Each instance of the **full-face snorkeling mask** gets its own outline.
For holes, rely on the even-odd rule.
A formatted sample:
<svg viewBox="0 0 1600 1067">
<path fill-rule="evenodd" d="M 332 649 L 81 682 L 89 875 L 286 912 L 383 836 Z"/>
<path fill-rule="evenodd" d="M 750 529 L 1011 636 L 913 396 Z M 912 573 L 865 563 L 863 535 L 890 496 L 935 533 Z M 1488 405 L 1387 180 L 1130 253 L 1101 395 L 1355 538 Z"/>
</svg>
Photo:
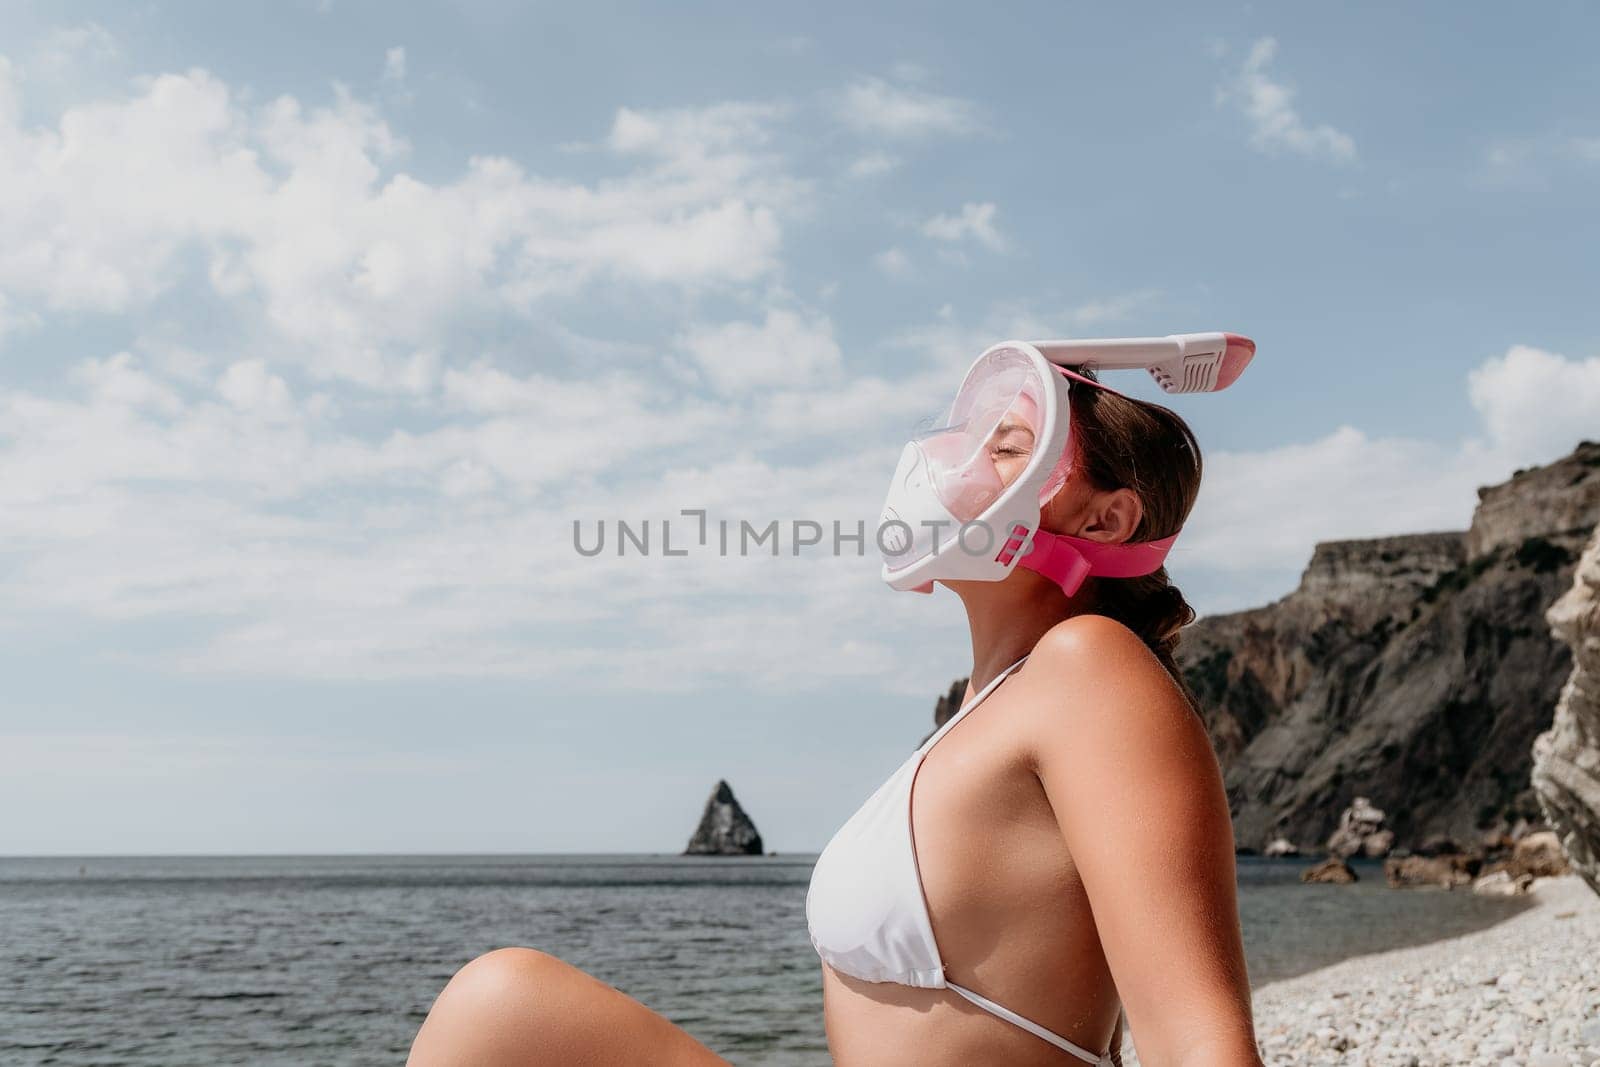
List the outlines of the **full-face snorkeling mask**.
<svg viewBox="0 0 1600 1067">
<path fill-rule="evenodd" d="M 1199 333 L 1150 338 L 1002 342 L 987 349 L 970 368 L 941 426 L 920 433 L 903 449 L 878 526 L 883 578 L 894 589 L 931 592 L 933 580 L 1002 580 L 1018 565 L 1045 575 L 1071 596 L 1090 575 L 1124 578 L 1150 574 L 1162 566 L 1177 534 L 1151 542 L 1110 544 L 1038 529 L 1042 507 L 1067 478 L 1063 457 L 1071 437 L 1069 391 L 1072 380 L 1124 395 L 1067 367 L 1089 365 L 1097 369 L 1147 369 L 1166 393 L 1215 392 L 1234 382 L 1254 356 L 1255 342 L 1233 333 Z M 1002 481 L 990 454 L 993 440 L 1024 430 L 1032 434 L 1031 455 L 1025 469 L 1008 485 Z"/>
</svg>

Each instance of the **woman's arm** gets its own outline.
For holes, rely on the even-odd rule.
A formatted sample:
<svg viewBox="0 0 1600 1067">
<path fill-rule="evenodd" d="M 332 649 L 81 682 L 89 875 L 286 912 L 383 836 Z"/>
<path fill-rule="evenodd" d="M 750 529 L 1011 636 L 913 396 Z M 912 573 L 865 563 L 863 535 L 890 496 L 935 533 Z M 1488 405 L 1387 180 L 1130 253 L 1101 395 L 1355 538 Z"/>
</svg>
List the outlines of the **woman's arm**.
<svg viewBox="0 0 1600 1067">
<path fill-rule="evenodd" d="M 1229 809 L 1217 760 L 1204 726 L 1154 655 L 1133 631 L 1105 616 L 1083 615 L 1056 625 L 1040 642 L 1023 672 L 1038 719 L 1030 719 L 1031 757 L 1088 894 L 1097 928 L 1144 1067 L 1260 1067 L 1237 907 L 1234 845 Z"/>
</svg>

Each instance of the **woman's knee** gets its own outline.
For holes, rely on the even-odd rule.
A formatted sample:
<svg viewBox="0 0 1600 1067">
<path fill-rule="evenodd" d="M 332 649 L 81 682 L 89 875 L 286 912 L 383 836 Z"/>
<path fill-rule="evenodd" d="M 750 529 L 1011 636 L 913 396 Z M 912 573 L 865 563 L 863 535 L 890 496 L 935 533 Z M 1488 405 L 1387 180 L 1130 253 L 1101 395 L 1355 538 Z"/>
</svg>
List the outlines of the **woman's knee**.
<svg viewBox="0 0 1600 1067">
<path fill-rule="evenodd" d="M 504 948 L 478 956 L 456 972 L 435 1001 L 413 1044 L 411 1064 L 526 1062 L 526 1057 L 565 1046 L 570 1035 L 562 1034 L 563 1027 L 573 1023 L 574 984 L 583 973 L 551 955 L 532 948 Z"/>
<path fill-rule="evenodd" d="M 536 949 L 523 947 L 510 947 L 493 950 L 476 957 L 455 973 L 447 987 L 492 1002 L 507 1000 L 523 1001 L 538 994 L 540 989 L 571 974 L 575 969 L 554 956 Z"/>
<path fill-rule="evenodd" d="M 728 1067 L 727 1063 L 678 1026 L 608 984 L 545 952 L 523 948 L 492 951 L 469 962 L 448 983 L 419 1031 L 409 1062 L 415 1067 L 471 1067 L 643 1063 Z"/>
</svg>

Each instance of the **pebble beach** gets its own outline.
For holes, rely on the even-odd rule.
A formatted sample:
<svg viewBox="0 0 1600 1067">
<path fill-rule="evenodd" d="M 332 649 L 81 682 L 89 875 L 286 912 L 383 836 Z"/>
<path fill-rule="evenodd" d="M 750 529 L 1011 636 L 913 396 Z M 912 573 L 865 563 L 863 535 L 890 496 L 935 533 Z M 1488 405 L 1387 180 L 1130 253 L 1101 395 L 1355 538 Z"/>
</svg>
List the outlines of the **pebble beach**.
<svg viewBox="0 0 1600 1067">
<path fill-rule="evenodd" d="M 1254 990 L 1253 1001 L 1258 1040 L 1265 1064 L 1344 1065 L 1348 1067 L 1600 1067 L 1600 900 L 1578 876 L 1537 879 L 1528 895 L 1531 908 L 1485 930 L 1424 945 L 1356 957 Z M 1464 890 L 1422 889 L 1395 892 L 1460 892 Z M 1331 887 L 1308 887 L 1308 891 L 1339 891 Z"/>
</svg>

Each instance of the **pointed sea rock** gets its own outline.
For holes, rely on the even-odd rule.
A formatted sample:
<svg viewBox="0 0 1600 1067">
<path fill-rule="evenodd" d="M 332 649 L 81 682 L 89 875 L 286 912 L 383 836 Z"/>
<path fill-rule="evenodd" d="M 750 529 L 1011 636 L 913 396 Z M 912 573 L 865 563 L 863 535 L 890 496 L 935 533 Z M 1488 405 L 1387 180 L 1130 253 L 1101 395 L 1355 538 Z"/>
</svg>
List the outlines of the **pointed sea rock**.
<svg viewBox="0 0 1600 1067">
<path fill-rule="evenodd" d="M 685 850 L 684 855 L 761 855 L 763 851 L 762 839 L 753 822 L 742 808 L 725 780 L 719 780 L 707 801 L 703 815 Z"/>
</svg>

